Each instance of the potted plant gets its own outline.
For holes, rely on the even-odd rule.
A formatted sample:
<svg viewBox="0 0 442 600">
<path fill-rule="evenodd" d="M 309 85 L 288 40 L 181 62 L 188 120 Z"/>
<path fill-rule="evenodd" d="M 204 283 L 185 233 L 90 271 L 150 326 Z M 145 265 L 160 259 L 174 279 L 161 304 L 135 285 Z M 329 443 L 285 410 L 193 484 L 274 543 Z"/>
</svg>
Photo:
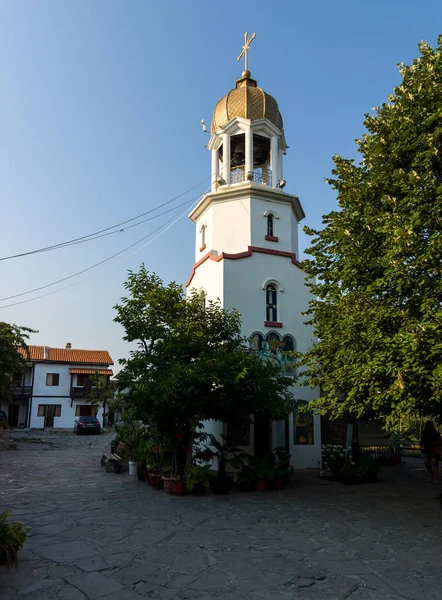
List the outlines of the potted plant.
<svg viewBox="0 0 442 600">
<path fill-rule="evenodd" d="M 31 528 L 25 526 L 19 522 L 11 522 L 6 520 L 9 514 L 9 511 L 0 512 L 0 564 L 9 564 L 16 561 L 18 551 L 23 545 Z"/>
<path fill-rule="evenodd" d="M 276 458 L 275 471 L 275 476 L 273 482 L 273 489 L 278 490 L 282 489 L 284 483 L 287 479 L 291 469 L 290 456 L 284 447 L 279 447 L 274 449 L 274 454 Z"/>
<path fill-rule="evenodd" d="M 276 473 L 276 469 L 275 458 L 274 454 L 269 452 L 264 457 L 260 458 L 255 458 L 254 463 L 256 470 L 256 478 L 257 476 L 256 487 L 257 491 L 265 491 L 267 482 L 273 482 Z"/>
<path fill-rule="evenodd" d="M 180 475 L 176 475 L 173 482 L 172 483 L 172 490 L 174 495 L 177 496 L 184 496 L 185 494 L 186 483 L 183 478 L 182 479 Z"/>
<path fill-rule="evenodd" d="M 239 448 L 230 444 L 230 440 L 226 436 L 222 435 L 220 440 L 212 434 L 208 434 L 209 443 L 204 445 L 204 450 L 200 451 L 196 455 L 199 460 L 206 461 L 210 460 L 217 462 L 218 468 L 216 475 L 212 481 L 213 490 L 215 494 L 228 494 L 232 482 L 230 477 L 226 472 L 226 466 L 230 465 L 233 467 L 237 467 L 244 463 L 245 453 Z"/>
<path fill-rule="evenodd" d="M 209 487 L 211 479 L 213 478 L 214 474 L 209 465 L 192 466 L 187 472 L 186 479 L 186 486 L 189 491 L 194 495 L 201 496 L 205 495 L 206 492 Z"/>
<path fill-rule="evenodd" d="M 363 456 L 355 460 L 350 459 L 345 463 L 340 472 L 340 478 L 344 483 L 353 485 L 363 483 L 373 482 L 377 481 L 377 477 L 380 470 L 379 464 L 372 458 L 368 456 Z"/>
<path fill-rule="evenodd" d="M 344 466 L 346 462 L 345 451 L 344 447 L 340 444 L 324 444 L 322 447 L 322 463 L 324 468 L 331 472 L 333 478 L 338 479 L 340 471 Z"/>
<path fill-rule="evenodd" d="M 405 435 L 398 431 L 396 431 L 391 433 L 388 439 L 390 452 L 391 456 L 391 464 L 395 466 L 399 465 L 401 462 L 401 452 L 403 447 L 408 442 L 408 438 Z"/>
<path fill-rule="evenodd" d="M 244 492 L 250 492 L 256 490 L 256 471 L 253 467 L 248 464 L 244 464 L 241 468 L 238 478 L 240 489 Z"/>
</svg>

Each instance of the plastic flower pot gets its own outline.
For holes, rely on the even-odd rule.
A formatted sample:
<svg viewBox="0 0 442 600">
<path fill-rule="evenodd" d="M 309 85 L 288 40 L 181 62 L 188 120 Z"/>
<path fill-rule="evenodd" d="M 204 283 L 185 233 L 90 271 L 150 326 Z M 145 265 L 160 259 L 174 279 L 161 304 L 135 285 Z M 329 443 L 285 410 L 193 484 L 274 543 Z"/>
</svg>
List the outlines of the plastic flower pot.
<svg viewBox="0 0 442 600">
<path fill-rule="evenodd" d="M 172 486 L 173 492 L 175 496 L 184 496 L 185 494 L 185 481 L 181 481 L 177 482 L 173 481 Z"/>
<path fill-rule="evenodd" d="M 132 476 L 136 476 L 137 474 L 137 466 L 136 462 L 132 461 L 129 461 L 129 475 Z"/>
<path fill-rule="evenodd" d="M 266 485 L 265 480 L 259 479 L 256 482 L 256 490 L 259 491 L 265 491 L 266 487 Z"/>
<path fill-rule="evenodd" d="M 154 489 L 161 489 L 162 485 L 161 475 L 150 472 L 149 475 L 149 481 L 151 485 Z"/>
<path fill-rule="evenodd" d="M 169 476 L 163 476 L 162 479 L 165 493 L 170 494 L 174 493 L 173 492 L 173 488 L 174 478 Z"/>
<path fill-rule="evenodd" d="M 283 487 L 283 480 L 278 478 L 275 478 L 273 481 L 273 489 L 276 490 L 281 490 Z"/>
</svg>

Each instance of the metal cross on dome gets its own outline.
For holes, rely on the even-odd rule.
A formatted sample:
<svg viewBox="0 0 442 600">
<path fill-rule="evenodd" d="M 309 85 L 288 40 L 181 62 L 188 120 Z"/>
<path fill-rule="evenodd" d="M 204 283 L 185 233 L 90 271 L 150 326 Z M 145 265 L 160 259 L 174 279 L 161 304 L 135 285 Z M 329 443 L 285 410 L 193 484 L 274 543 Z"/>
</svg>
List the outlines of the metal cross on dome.
<svg viewBox="0 0 442 600">
<path fill-rule="evenodd" d="M 248 72 L 248 51 L 251 43 L 256 36 L 256 33 L 253 33 L 248 39 L 248 32 L 245 32 L 244 37 L 244 45 L 241 53 L 238 57 L 237 59 L 238 63 L 244 56 L 244 70 Z"/>
</svg>

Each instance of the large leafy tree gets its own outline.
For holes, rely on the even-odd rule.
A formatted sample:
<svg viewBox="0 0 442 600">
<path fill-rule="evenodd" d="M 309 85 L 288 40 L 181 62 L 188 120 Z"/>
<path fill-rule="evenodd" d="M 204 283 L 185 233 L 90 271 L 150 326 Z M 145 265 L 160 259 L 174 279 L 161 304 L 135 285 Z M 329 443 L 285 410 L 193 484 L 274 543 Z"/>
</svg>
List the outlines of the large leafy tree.
<svg viewBox="0 0 442 600">
<path fill-rule="evenodd" d="M 0 399 L 8 401 L 11 399 L 11 381 L 14 374 L 19 373 L 23 370 L 25 363 L 25 359 L 29 357 L 29 351 L 27 343 L 30 333 L 35 333 L 32 329 L 4 322 L 0 322 Z"/>
<path fill-rule="evenodd" d="M 320 231 L 306 230 L 313 238 L 305 265 L 309 273 L 311 288 L 316 297 L 310 304 L 310 312 L 319 342 L 303 359 L 307 366 L 308 384 L 321 385 L 324 395 L 315 405 L 335 418 L 348 412 L 358 417 L 383 417 L 392 428 L 406 415 L 440 415 L 442 411 L 442 279 L 441 275 L 442 235 L 442 35 L 435 50 L 423 42 L 419 44 L 420 56 L 409 66 L 399 65 L 402 81 L 382 106 L 365 119 L 366 133 L 357 142 L 361 156 L 360 164 L 337 156 L 330 185 L 337 191 L 340 210 L 331 212 L 323 218 L 324 228 Z"/>
<path fill-rule="evenodd" d="M 261 361 L 256 353 L 249 349 L 247 342 L 241 335 L 241 324 L 239 312 L 223 310 L 218 303 L 209 302 L 206 306 L 199 295 L 186 298 L 182 287 L 175 283 L 165 285 L 156 275 L 148 273 L 143 265 L 138 272 L 130 272 L 125 284 L 128 294 L 116 307 L 117 315 L 115 320 L 125 328 L 125 340 L 137 344 L 129 358 L 120 361 L 124 369 L 117 375 L 120 387 L 131 387 L 131 393 L 125 401 L 135 408 L 136 415 L 146 423 L 152 424 L 164 433 L 189 435 L 205 420 L 211 419 L 239 425 L 249 421 L 251 414 L 259 414 L 274 419 L 282 419 L 293 410 L 295 403 L 288 389 L 290 381 L 282 375 L 277 367 Z"/>
</svg>

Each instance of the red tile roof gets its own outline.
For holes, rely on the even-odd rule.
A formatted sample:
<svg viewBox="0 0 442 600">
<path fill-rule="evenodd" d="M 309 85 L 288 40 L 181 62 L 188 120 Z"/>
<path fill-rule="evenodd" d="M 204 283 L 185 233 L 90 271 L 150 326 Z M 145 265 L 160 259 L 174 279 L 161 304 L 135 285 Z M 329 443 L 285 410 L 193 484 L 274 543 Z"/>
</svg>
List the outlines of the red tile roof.
<svg viewBox="0 0 442 600">
<path fill-rule="evenodd" d="M 84 364 L 110 365 L 114 364 L 110 354 L 105 350 L 91 350 L 77 349 L 55 348 L 47 347 L 47 358 L 44 346 L 33 346 L 29 346 L 30 360 L 36 361 Z M 25 351 L 20 348 L 19 351 L 26 359 L 27 357 Z"/>
<path fill-rule="evenodd" d="M 93 375 L 97 373 L 97 374 L 102 375 L 113 375 L 113 371 L 110 369 L 77 369 L 73 368 L 75 369 L 70 369 L 70 374 L 82 374 Z"/>
</svg>

